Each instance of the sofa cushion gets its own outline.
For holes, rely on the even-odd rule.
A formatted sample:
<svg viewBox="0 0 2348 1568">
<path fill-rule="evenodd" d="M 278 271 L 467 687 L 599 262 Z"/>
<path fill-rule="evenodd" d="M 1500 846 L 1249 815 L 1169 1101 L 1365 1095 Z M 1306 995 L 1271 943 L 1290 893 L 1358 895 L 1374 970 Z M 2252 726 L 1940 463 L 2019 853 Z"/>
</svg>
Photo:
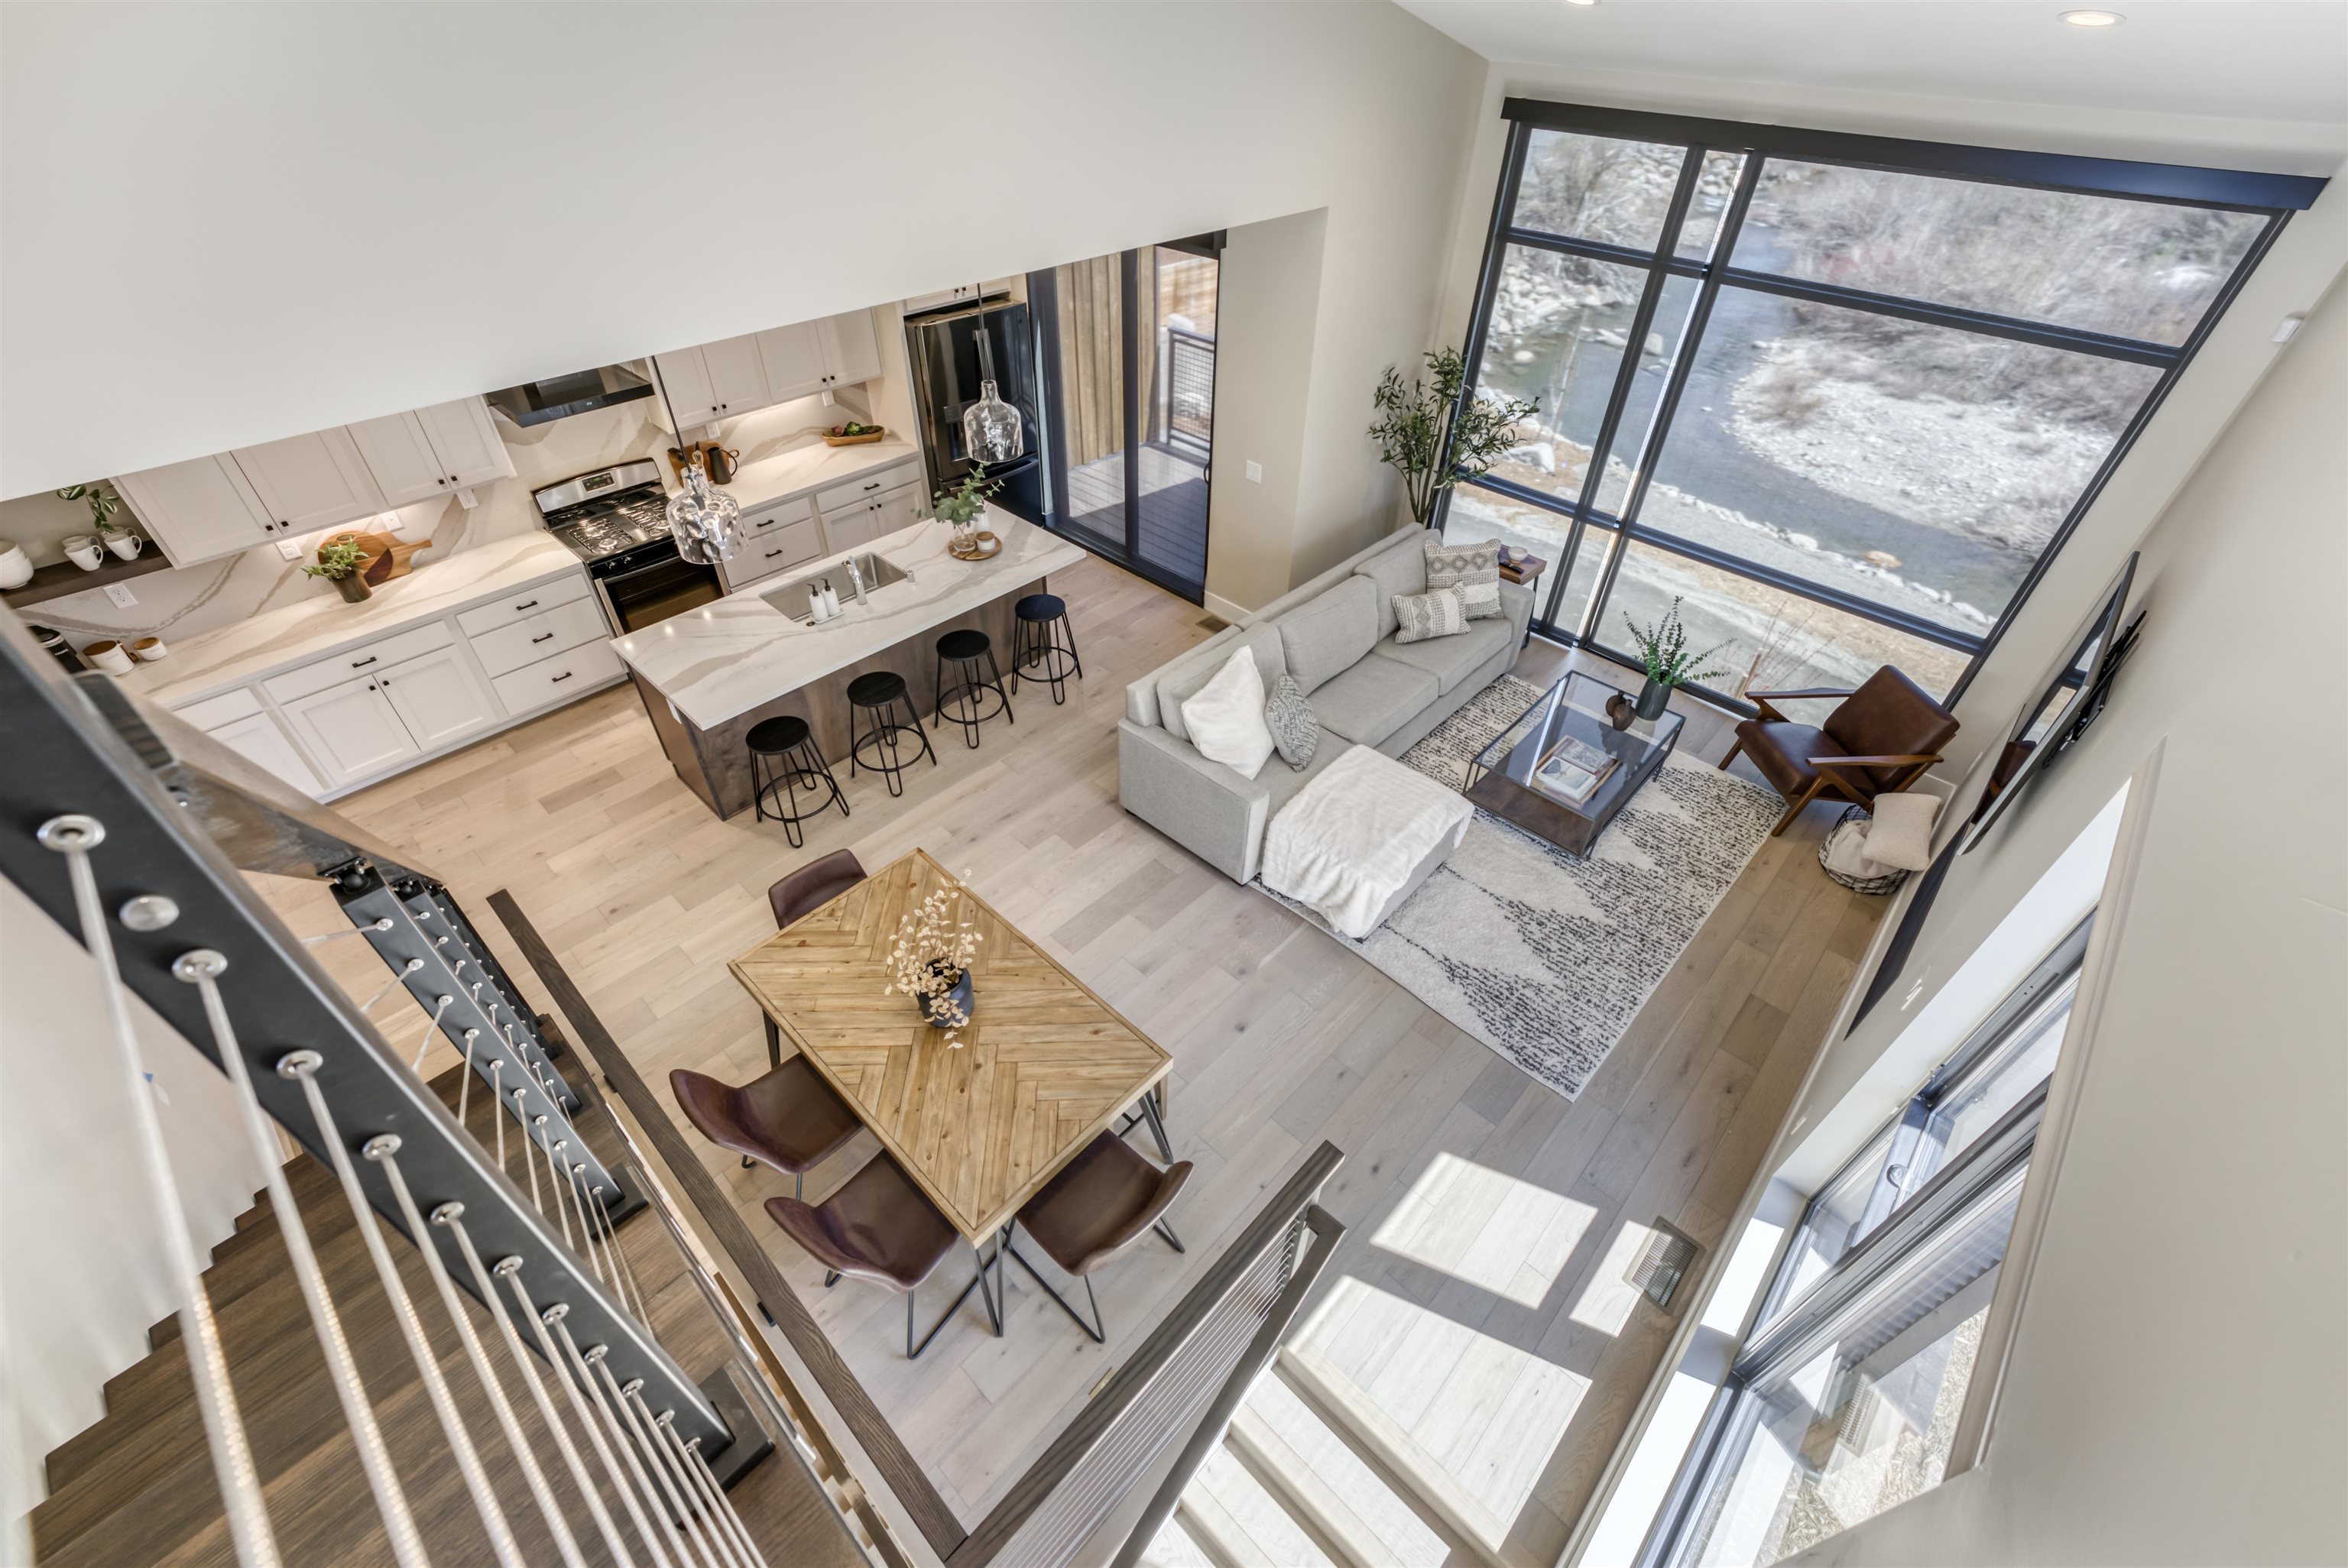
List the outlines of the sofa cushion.
<svg viewBox="0 0 2348 1568">
<path fill-rule="evenodd" d="M 1265 718 L 1265 692 L 1250 648 L 1242 646 L 1234 651 L 1204 686 L 1181 704 L 1181 718 L 1199 753 L 1210 761 L 1224 764 L 1247 779 L 1254 779 L 1274 750 L 1274 741 Z"/>
<path fill-rule="evenodd" d="M 1302 770 L 1310 766 L 1316 751 L 1319 728 L 1313 709 L 1292 676 L 1282 674 L 1274 684 L 1265 705 L 1264 718 L 1281 758 L 1291 769 Z"/>
<path fill-rule="evenodd" d="M 1409 540 L 1376 555 L 1354 569 L 1354 575 L 1370 579 L 1376 587 L 1378 597 L 1378 637 L 1391 636 L 1397 628 L 1397 613 L 1393 601 L 1398 596 L 1416 596 L 1426 591 L 1426 557 L 1423 548 Z"/>
<path fill-rule="evenodd" d="M 1421 595 L 1396 595 L 1392 600 L 1397 624 L 1390 636 L 1396 644 L 1408 644 L 1464 635 L 1468 626 L 1463 596 L 1457 588 L 1433 589 Z"/>
<path fill-rule="evenodd" d="M 1436 679 L 1440 692 L 1447 694 L 1511 644 L 1515 631 L 1510 622 L 1501 618 L 1468 621 L 1462 634 L 1405 644 L 1389 638 L 1376 645 L 1374 655 L 1426 671 Z"/>
<path fill-rule="evenodd" d="M 1168 662 L 1157 675 L 1159 721 L 1169 733 L 1180 740 L 1191 738 L 1180 712 L 1181 703 L 1207 684 L 1240 646 L 1251 649 L 1259 676 L 1269 690 L 1288 671 L 1280 633 L 1272 626 L 1240 629 L 1234 637 L 1217 636 L 1188 656 Z"/>
<path fill-rule="evenodd" d="M 1461 590 L 1471 620 L 1502 616 L 1498 539 L 1453 546 L 1430 533 L 1425 546 L 1426 578 L 1429 588 L 1456 587 Z"/>
<path fill-rule="evenodd" d="M 1314 691 L 1313 706 L 1323 729 L 1362 744 L 1376 745 L 1405 724 L 1439 695 L 1436 677 L 1423 670 L 1375 654 L 1368 654 Z"/>
<path fill-rule="evenodd" d="M 1366 577 L 1349 577 L 1315 599 L 1287 612 L 1272 623 L 1278 627 L 1284 651 L 1286 670 L 1308 695 L 1367 654 L 1378 640 L 1377 586 Z"/>
</svg>

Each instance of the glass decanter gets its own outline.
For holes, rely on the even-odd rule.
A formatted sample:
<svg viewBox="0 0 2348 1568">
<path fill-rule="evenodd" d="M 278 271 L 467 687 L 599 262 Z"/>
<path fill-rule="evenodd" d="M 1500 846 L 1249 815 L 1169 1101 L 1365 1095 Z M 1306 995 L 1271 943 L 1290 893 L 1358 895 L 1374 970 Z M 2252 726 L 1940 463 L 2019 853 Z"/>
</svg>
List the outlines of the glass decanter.
<svg viewBox="0 0 2348 1568">
<path fill-rule="evenodd" d="M 734 497 L 713 489 L 704 471 L 698 466 L 686 467 L 683 476 L 685 489 L 669 501 L 665 515 L 683 559 L 693 564 L 714 564 L 730 559 L 739 548 L 743 537 L 738 525 L 739 503 Z"/>
<path fill-rule="evenodd" d="M 965 408 L 962 420 L 964 448 L 971 459 L 997 465 L 1020 456 L 1022 449 L 1023 417 L 1017 408 L 999 397 L 995 381 L 983 380 L 981 398 Z"/>
</svg>

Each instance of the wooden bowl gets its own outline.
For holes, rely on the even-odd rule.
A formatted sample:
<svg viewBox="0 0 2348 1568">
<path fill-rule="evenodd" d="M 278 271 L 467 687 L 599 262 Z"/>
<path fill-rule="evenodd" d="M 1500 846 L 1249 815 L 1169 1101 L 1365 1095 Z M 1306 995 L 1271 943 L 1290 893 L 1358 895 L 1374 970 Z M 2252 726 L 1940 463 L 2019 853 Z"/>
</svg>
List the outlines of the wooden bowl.
<svg viewBox="0 0 2348 1568">
<path fill-rule="evenodd" d="M 827 445 L 835 447 L 879 442 L 886 436 L 885 428 L 875 428 L 860 434 L 851 436 L 838 435 L 829 428 L 823 432 L 822 438 Z"/>
</svg>

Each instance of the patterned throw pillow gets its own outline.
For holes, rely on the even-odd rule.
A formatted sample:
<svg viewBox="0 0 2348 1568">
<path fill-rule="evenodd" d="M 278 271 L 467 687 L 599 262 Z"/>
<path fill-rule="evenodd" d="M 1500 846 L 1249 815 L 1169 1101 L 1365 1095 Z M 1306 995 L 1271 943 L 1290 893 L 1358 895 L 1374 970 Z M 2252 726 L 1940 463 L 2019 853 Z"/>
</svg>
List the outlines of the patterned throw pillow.
<svg viewBox="0 0 2348 1568">
<path fill-rule="evenodd" d="M 1264 718 L 1280 757 L 1293 770 L 1301 772 L 1311 765 L 1316 751 L 1319 729 L 1316 715 L 1301 686 L 1292 676 L 1280 676 L 1267 702 Z"/>
<path fill-rule="evenodd" d="M 1475 544 L 1450 545 L 1431 535 L 1425 543 L 1428 589 L 1457 588 L 1462 595 L 1468 620 L 1496 617 L 1503 614 L 1499 594 L 1499 541 L 1495 539 Z"/>
<path fill-rule="evenodd" d="M 1463 592 L 1456 587 L 1434 588 L 1423 595 L 1395 595 L 1392 601 L 1399 621 L 1394 639 L 1398 645 L 1465 633 L 1468 617 Z"/>
</svg>

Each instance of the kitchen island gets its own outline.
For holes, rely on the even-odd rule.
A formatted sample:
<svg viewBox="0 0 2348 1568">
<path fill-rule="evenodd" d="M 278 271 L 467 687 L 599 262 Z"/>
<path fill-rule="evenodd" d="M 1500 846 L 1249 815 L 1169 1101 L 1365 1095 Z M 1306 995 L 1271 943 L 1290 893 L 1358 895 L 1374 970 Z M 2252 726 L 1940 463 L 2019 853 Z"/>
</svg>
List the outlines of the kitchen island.
<svg viewBox="0 0 2348 1568">
<path fill-rule="evenodd" d="M 969 628 L 987 632 L 1005 676 L 1011 666 L 1013 607 L 1021 596 L 1042 590 L 1045 577 L 1081 561 L 1083 550 L 1039 528 L 996 511 L 986 525 L 1003 542 L 998 554 L 981 561 L 961 561 L 946 552 L 951 527 L 930 519 L 875 539 L 860 549 L 811 562 L 778 582 L 764 579 L 725 598 L 615 640 L 610 644 L 626 664 L 679 778 L 722 818 L 751 809 L 753 796 L 747 732 L 763 719 L 788 712 L 806 720 L 826 756 L 845 780 L 850 718 L 844 688 L 858 675 L 884 669 L 903 678 L 915 710 L 927 721 L 936 700 L 935 641 L 944 630 Z M 793 589 L 812 578 L 828 578 L 844 603 L 841 616 L 822 624 L 799 619 L 773 601 L 798 609 L 805 596 Z M 847 560 L 874 555 L 903 577 L 868 590 L 862 604 L 850 598 Z"/>
</svg>

